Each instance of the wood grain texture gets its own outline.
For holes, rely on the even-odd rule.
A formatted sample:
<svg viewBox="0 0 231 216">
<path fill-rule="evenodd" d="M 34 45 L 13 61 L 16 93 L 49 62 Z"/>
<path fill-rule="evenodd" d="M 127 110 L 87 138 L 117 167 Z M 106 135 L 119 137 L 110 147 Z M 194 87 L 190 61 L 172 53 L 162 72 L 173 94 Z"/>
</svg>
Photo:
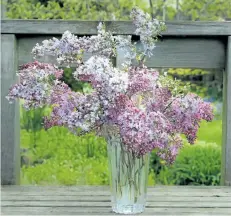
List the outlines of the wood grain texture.
<svg viewBox="0 0 231 216">
<path fill-rule="evenodd" d="M 66 186 L 62 185 L 56 186 L 36 186 L 36 187 L 32 185 L 13 185 L 7 186 L 8 185 L 1 187 L 1 191 L 10 192 L 29 192 L 33 191 L 37 192 L 41 191 L 42 192 L 60 191 L 73 192 L 80 192 L 92 190 L 93 187 L 95 192 L 96 191 L 109 193 L 109 186 L 107 185 L 101 186 L 103 185 L 94 186 L 94 187 L 89 185 L 75 186 Z M 150 187 L 149 186 L 151 194 L 153 192 L 167 192 L 165 191 L 174 192 L 178 192 L 179 190 L 182 192 L 188 192 L 186 191 L 190 190 L 193 192 L 204 192 L 202 193 L 209 192 L 222 192 L 231 193 L 231 188 L 227 186 L 183 186 L 179 185 L 173 186 L 169 186 L 167 185 L 163 187 L 162 185 L 155 185 L 155 187 Z"/>
<path fill-rule="evenodd" d="M 1 33 L 20 34 L 51 34 L 51 32 L 54 34 L 61 34 L 65 31 L 68 30 L 75 34 L 82 35 L 89 35 L 97 33 L 97 29 L 98 21 L 92 21 L 54 20 L 4 20 L 3 19 Z M 178 35 L 209 36 L 226 36 L 231 35 L 231 22 L 195 22 L 182 21 L 178 22 L 166 22 L 167 28 L 163 35 Z M 106 28 L 111 31 L 115 34 L 125 35 L 129 35 L 134 34 L 134 27 L 130 21 L 105 21 Z"/>
<path fill-rule="evenodd" d="M 85 201 L 92 202 L 109 202 L 110 198 L 109 194 L 105 195 L 86 195 L 82 196 L 77 194 L 77 195 L 47 195 L 37 194 L 39 195 L 24 194 L 19 196 L 15 195 L 2 195 L 2 200 L 7 201 L 59 201 L 74 201 L 81 202 Z M 231 194 L 230 196 L 224 196 L 220 193 L 219 192 L 220 196 L 210 196 L 212 195 L 204 196 L 183 196 L 184 194 L 181 196 L 176 196 L 172 193 L 171 196 L 162 196 L 158 193 L 159 194 L 152 194 L 154 195 L 149 194 L 147 198 L 149 202 L 171 202 L 174 196 L 174 202 L 218 202 L 216 203 L 225 202 L 230 202 L 231 198 Z"/>
<path fill-rule="evenodd" d="M 39 207 L 35 206 L 33 207 L 2 207 L 2 214 L 5 215 L 92 215 L 96 216 L 105 215 L 119 215 L 112 212 L 110 207 L 85 208 L 67 207 Z M 153 208 L 146 208 L 144 213 L 138 215 L 144 216 L 147 215 L 153 215 L 157 216 L 159 215 L 172 216 L 185 215 L 190 216 L 188 215 L 205 216 L 214 215 L 218 216 L 223 215 L 230 216 L 230 214 L 231 208 L 189 208 L 165 207 L 167 208 L 160 207 L 157 207 Z"/>
<path fill-rule="evenodd" d="M 3 208 L 4 206 L 9 207 L 15 207 L 13 206 L 20 207 L 31 207 L 35 206 L 42 207 L 54 207 L 56 206 L 63 207 L 110 207 L 111 203 L 110 202 L 106 202 L 82 201 L 71 201 L 65 202 L 64 200 L 58 201 L 55 200 L 51 201 L 21 201 L 6 201 L 2 200 L 1 204 Z M 229 201 L 215 202 L 198 201 L 190 202 L 184 201 L 183 204 L 188 207 L 194 208 L 202 208 L 200 207 L 209 208 L 227 208 L 231 207 L 231 197 Z M 168 202 L 164 201 L 162 202 L 158 201 L 154 202 L 152 201 L 148 201 L 147 204 L 148 207 L 169 207 L 167 206 L 176 207 L 182 207 L 182 202 L 174 202 L 170 201 Z"/>
<path fill-rule="evenodd" d="M 223 135 L 222 158 L 222 184 L 231 186 L 231 36 L 228 37 L 227 47 L 226 68 L 224 72 L 223 81 L 223 129 L 222 127 Z"/>
<path fill-rule="evenodd" d="M 15 214 L 20 215 L 97 215 L 116 215 L 111 210 L 109 186 L 87 186 L 69 187 L 65 186 L 61 187 L 55 186 L 46 187 L 38 186 L 4 186 L 2 189 L 2 213 L 5 215 Z M 184 186 L 177 187 L 175 186 L 158 186 L 148 188 L 147 206 L 145 211 L 142 215 L 230 215 L 231 210 L 231 187 L 214 187 Z M 185 196 L 186 193 L 193 196 Z M 225 194 L 229 194 L 230 196 L 225 196 Z M 81 195 L 84 191 L 85 195 Z M 101 195 L 96 195 L 100 193 L 101 191 Z M 13 191 L 15 195 L 12 195 Z"/>
<path fill-rule="evenodd" d="M 180 38 L 176 39 L 172 38 L 167 38 L 157 43 L 152 56 L 148 58 L 145 64 L 149 67 L 158 67 L 167 68 L 171 67 L 180 68 L 212 68 L 217 69 L 225 67 L 225 46 L 222 41 L 217 40 L 209 38 L 205 39 L 201 38 Z M 140 46 L 140 44 L 137 45 Z"/>
<path fill-rule="evenodd" d="M 11 104 L 7 101 L 6 96 L 8 92 L 11 85 L 16 82 L 17 55 L 17 47 L 15 35 L 9 34 L 2 34 L 1 37 L 1 54 L 1 91 L 1 184 L 15 184 L 19 183 L 19 178 L 20 162 L 19 158 L 20 154 L 19 147 L 19 142 L 20 138 L 19 131 L 20 124 L 19 123 L 19 108 L 18 103 Z"/>
<path fill-rule="evenodd" d="M 225 44 L 221 41 L 217 39 L 207 38 L 209 39 L 199 38 L 198 39 L 192 38 L 183 38 L 179 39 L 173 38 L 167 38 L 158 42 L 154 51 L 154 54 L 151 58 L 147 59 L 146 65 L 149 67 L 164 67 L 168 68 L 170 67 L 193 68 L 212 68 L 219 69 L 225 67 Z M 52 38 L 54 36 L 31 36 L 21 37 L 18 39 L 19 61 L 19 65 L 33 61 L 33 57 L 31 53 L 32 48 L 34 47 L 36 43 L 40 43 L 46 39 Z M 54 56 L 46 56 L 38 59 L 39 61 L 48 62 L 57 64 L 56 60 Z M 117 58 L 117 65 L 121 64 L 124 59 L 124 53 L 119 51 Z M 86 60 L 92 55 L 88 54 L 84 56 L 84 60 Z"/>
<path fill-rule="evenodd" d="M 225 193 L 219 192 L 221 193 L 216 192 L 212 192 L 214 191 L 208 193 L 202 194 L 202 192 L 194 192 L 191 194 L 190 194 L 187 192 L 181 192 L 181 194 L 180 194 L 177 192 L 165 191 L 167 192 L 155 192 L 155 194 L 150 193 L 151 195 L 160 196 L 170 196 L 180 197 L 178 196 L 185 197 L 199 197 L 197 196 L 206 197 L 210 196 L 217 197 L 231 197 L 231 194 L 229 193 L 223 192 Z M 32 192 L 25 192 L 25 195 L 34 195 L 32 196 L 39 195 L 44 195 L 48 196 L 51 194 L 48 192 L 44 192 L 46 193 L 40 192 L 30 191 Z M 108 196 L 110 195 L 109 191 L 95 191 L 94 194 L 96 196 Z M 57 191 L 57 193 L 55 193 L 55 196 L 64 196 L 68 193 L 64 191 Z M 81 192 L 77 192 L 79 196 L 84 196 L 89 195 L 89 191 L 79 191 Z M 15 196 L 20 196 L 20 193 L 22 192 L 9 192 L 10 195 Z M 69 192 L 68 195 L 71 196 L 76 196 L 76 192 Z"/>
</svg>

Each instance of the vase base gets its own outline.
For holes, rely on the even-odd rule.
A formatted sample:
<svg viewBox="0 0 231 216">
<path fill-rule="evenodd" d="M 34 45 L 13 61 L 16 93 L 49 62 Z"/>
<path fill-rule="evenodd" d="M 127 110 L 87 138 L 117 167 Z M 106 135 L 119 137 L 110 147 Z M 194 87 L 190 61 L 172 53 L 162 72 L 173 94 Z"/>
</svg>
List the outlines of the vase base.
<svg viewBox="0 0 231 216">
<path fill-rule="evenodd" d="M 141 204 L 126 205 L 120 204 L 113 204 L 112 207 L 113 212 L 120 214 L 138 214 L 143 212 L 145 208 L 145 206 Z"/>
</svg>

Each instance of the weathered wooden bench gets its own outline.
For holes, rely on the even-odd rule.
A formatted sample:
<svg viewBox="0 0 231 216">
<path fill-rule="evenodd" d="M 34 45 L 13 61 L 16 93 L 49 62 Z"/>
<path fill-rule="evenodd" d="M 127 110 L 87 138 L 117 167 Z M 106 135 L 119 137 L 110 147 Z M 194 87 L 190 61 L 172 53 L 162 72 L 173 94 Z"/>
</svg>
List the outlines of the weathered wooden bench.
<svg viewBox="0 0 231 216">
<path fill-rule="evenodd" d="M 4 186 L 2 190 L 2 214 L 43 215 L 118 215 L 111 212 L 111 208 L 109 187 L 104 186 L 58 187 L 12 186 Z M 142 215 L 225 215 L 231 215 L 231 191 L 230 187 L 199 187 L 169 186 L 164 187 L 157 187 L 149 188 L 148 192 L 147 207 L 145 211 Z"/>
<path fill-rule="evenodd" d="M 147 61 L 147 66 L 156 68 L 162 67 L 215 69 L 223 73 L 224 84 L 223 89 L 224 98 L 223 103 L 223 138 L 222 165 L 221 169 L 222 177 L 222 185 L 231 185 L 231 22 L 179 22 L 175 23 L 167 23 L 167 30 L 161 39 L 157 44 L 156 51 L 153 57 Z M 15 82 L 15 72 L 18 66 L 27 62 L 32 61 L 31 50 L 36 43 L 53 36 L 60 36 L 66 29 L 78 35 L 89 35 L 96 34 L 98 22 L 90 21 L 67 21 L 51 20 L 47 21 L 35 20 L 3 20 L 1 32 L 2 47 L 1 86 L 1 185 L 19 185 L 20 158 L 19 133 L 19 109 L 18 104 L 10 105 L 5 98 L 8 92 L 9 86 Z M 38 214 L 75 214 L 79 215 L 88 214 L 110 214 L 109 191 L 107 187 L 44 187 L 4 186 L 2 189 L 2 210 L 4 214 L 11 213 L 27 215 Z M 156 215 L 201 215 L 205 214 L 210 215 L 231 215 L 231 187 L 157 187 L 149 189 L 148 206 L 145 214 Z M 117 22 L 106 22 L 107 29 L 112 31 L 116 34 L 123 35 L 133 34 L 134 30 L 131 22 L 115 21 Z M 115 63 L 119 66 L 123 56 L 118 55 Z"/>
</svg>

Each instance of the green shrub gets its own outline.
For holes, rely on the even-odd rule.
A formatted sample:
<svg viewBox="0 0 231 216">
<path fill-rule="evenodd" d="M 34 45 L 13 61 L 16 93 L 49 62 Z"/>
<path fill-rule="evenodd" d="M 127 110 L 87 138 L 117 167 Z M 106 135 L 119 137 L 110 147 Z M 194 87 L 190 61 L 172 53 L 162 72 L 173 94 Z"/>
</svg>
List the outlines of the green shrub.
<svg viewBox="0 0 231 216">
<path fill-rule="evenodd" d="M 161 169 L 160 173 L 157 178 L 159 183 L 164 184 L 187 185 L 219 185 L 220 181 L 221 153 L 221 147 L 214 143 L 199 142 L 195 145 L 190 146 L 189 144 L 186 144 L 178 156 L 174 164 L 170 167 L 165 166 Z"/>
<path fill-rule="evenodd" d="M 128 20 L 132 7 L 135 5 L 139 6 L 141 9 L 148 10 L 148 3 L 144 0 L 126 0 L 114 1 L 106 0 L 102 1 L 90 0 L 86 1 L 86 0 L 50 0 L 45 3 L 47 4 L 42 4 L 36 0 L 12 0 L 7 6 L 7 17 L 13 19 L 57 19 L 74 20 L 78 19 L 87 20 L 110 20 L 114 19 L 121 20 Z"/>
<path fill-rule="evenodd" d="M 221 146 L 222 142 L 222 121 L 220 120 L 215 120 L 211 122 L 207 122 L 205 121 L 201 122 L 200 127 L 198 133 L 198 138 L 194 146 L 189 146 L 188 148 L 190 149 L 183 149 L 178 157 L 182 157 L 182 153 L 184 155 L 185 150 L 186 151 L 192 151 L 191 155 L 192 154 L 196 151 L 201 148 L 204 149 L 205 147 L 205 151 L 211 151 L 206 149 L 212 148 L 214 147 L 207 147 L 207 145 L 211 145 L 208 143 L 214 143 L 215 148 L 220 152 L 219 147 Z M 164 184 L 176 184 L 175 181 L 174 177 L 172 177 L 172 180 L 169 176 L 171 168 L 173 167 L 167 167 L 163 161 L 156 155 L 154 151 L 151 153 L 150 164 L 151 168 L 153 169 L 156 175 L 156 178 L 159 179 L 159 183 Z M 208 166 L 207 165 L 209 161 L 207 161 L 205 166 Z M 215 143 L 219 146 L 217 149 Z M 179 160 L 177 157 L 176 164 L 177 162 Z M 218 163 L 220 163 L 220 161 L 218 158 Z M 202 160 L 199 157 L 198 160 Z M 206 157 L 206 152 L 205 154 L 205 159 Z M 197 153 L 194 154 L 198 155 Z M 203 145 L 202 147 L 200 146 Z M 220 172 L 220 167 L 219 170 Z"/>
<path fill-rule="evenodd" d="M 190 82 L 190 91 L 195 93 L 204 98 L 209 98 L 213 100 L 220 101 L 222 101 L 222 76 L 217 74 L 219 72 L 215 70 L 191 69 L 179 68 L 178 68 L 172 68 L 168 69 L 168 75 L 169 75 L 174 78 L 178 79 L 182 81 L 182 84 Z"/>
<path fill-rule="evenodd" d="M 64 72 L 63 74 L 62 81 L 63 81 L 74 91 L 83 91 L 84 86 L 86 82 L 76 81 L 78 80 L 74 79 L 73 74 L 73 70 L 75 69 L 71 68 L 63 68 Z"/>
<path fill-rule="evenodd" d="M 20 110 L 20 125 L 21 129 L 25 129 L 27 131 L 38 131 L 42 129 L 43 127 L 43 116 L 50 111 L 48 110 L 50 109 L 43 107 L 44 108 L 40 108 L 29 110 L 25 110 L 21 105 Z"/>
</svg>

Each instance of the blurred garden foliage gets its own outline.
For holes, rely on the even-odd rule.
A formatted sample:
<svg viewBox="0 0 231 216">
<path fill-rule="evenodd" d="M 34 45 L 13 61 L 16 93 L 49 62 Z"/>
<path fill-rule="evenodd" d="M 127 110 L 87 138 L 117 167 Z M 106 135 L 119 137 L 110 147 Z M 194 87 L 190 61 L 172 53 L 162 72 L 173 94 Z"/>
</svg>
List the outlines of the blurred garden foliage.
<svg viewBox="0 0 231 216">
<path fill-rule="evenodd" d="M 162 166 L 158 175 L 156 179 L 157 183 L 171 185 L 171 184 L 176 185 L 219 185 L 220 181 L 221 151 L 221 147 L 215 143 L 211 143 L 202 141 L 198 141 L 196 145 L 190 146 L 189 144 L 185 144 L 185 147 L 181 151 L 178 156 L 173 166 L 170 167 L 166 166 Z"/>
<path fill-rule="evenodd" d="M 63 184 L 67 185 L 84 184 L 108 184 L 107 155 L 105 141 L 101 138 L 96 138 L 93 133 L 83 137 L 77 137 L 70 133 L 64 128 L 55 128 L 45 131 L 42 128 L 42 116 L 50 111 L 47 107 L 36 110 L 27 112 L 21 109 L 21 141 L 22 155 L 21 160 L 22 164 L 21 181 L 22 184 Z M 198 1 L 192 0 L 55 0 L 8 0 L 6 17 L 10 19 L 54 19 L 77 20 L 130 20 L 129 15 L 132 7 L 136 5 L 146 11 L 151 13 L 153 17 L 166 20 L 223 21 L 231 18 L 231 0 L 202 0 Z M 158 184 L 164 184 L 197 185 L 201 184 L 210 185 L 219 185 L 220 179 L 221 149 L 221 127 L 222 75 L 222 71 L 195 69 L 174 69 L 168 69 L 169 76 L 182 80 L 182 83 L 191 82 L 191 91 L 198 94 L 207 100 L 214 102 L 216 109 L 216 120 L 211 123 L 203 122 L 199 131 L 197 144 L 193 146 L 186 144 L 177 158 L 175 164 L 170 167 L 166 166 L 153 152 L 151 156 L 150 166 L 149 185 Z M 86 84 L 76 82 L 72 77 L 72 70 L 67 68 L 63 79 L 68 83 L 71 88 L 77 91 L 87 91 L 88 87 Z"/>
<path fill-rule="evenodd" d="M 42 0 L 11 0 L 8 5 L 8 10 L 7 17 L 14 19 L 54 19 L 77 20 L 122 20 L 128 20 L 129 18 L 130 12 L 133 6 L 136 5 L 143 9 L 147 11 L 148 7 L 145 0 L 82 0 L 48 0 L 50 1 Z"/>
<path fill-rule="evenodd" d="M 17 19 L 70 19 L 77 20 L 75 19 L 88 20 L 129 20 L 129 15 L 132 7 L 136 5 L 146 11 L 151 13 L 160 20 L 164 15 L 165 20 L 172 20 L 176 19 L 187 20 L 196 20 L 194 21 L 202 20 L 211 21 L 224 20 L 231 17 L 231 1 L 227 0 L 202 0 L 198 1 L 192 0 L 8 0 L 8 12 L 7 14 L 8 18 Z"/>
<path fill-rule="evenodd" d="M 83 184 L 92 185 L 102 185 L 109 184 L 107 156 L 107 151 L 105 139 L 97 137 L 92 134 L 80 137 L 77 137 L 64 128 L 55 127 L 47 131 L 41 130 L 36 132 L 32 131 L 21 130 L 21 146 L 24 150 L 21 159 L 22 166 L 21 179 L 22 184 L 40 184 L 45 185 L 50 184 L 60 185 L 58 184 L 70 185 Z M 196 144 L 192 146 L 186 143 L 184 147 L 177 158 L 175 163 L 171 166 L 167 165 L 157 157 L 153 151 L 151 155 L 149 179 L 149 185 L 160 184 L 175 185 L 220 185 L 221 149 L 221 120 L 216 120 L 211 123 L 203 122 L 199 132 L 198 140 Z"/>
</svg>

